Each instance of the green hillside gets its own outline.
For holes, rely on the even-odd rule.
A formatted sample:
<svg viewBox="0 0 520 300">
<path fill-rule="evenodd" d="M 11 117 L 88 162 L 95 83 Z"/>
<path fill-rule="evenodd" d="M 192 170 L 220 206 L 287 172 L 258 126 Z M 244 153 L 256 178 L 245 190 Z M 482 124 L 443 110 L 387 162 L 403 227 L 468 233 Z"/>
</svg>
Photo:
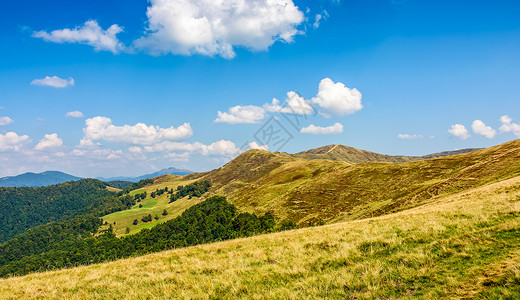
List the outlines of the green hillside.
<svg viewBox="0 0 520 300">
<path fill-rule="evenodd" d="M 43 187 L 0 187 L 0 243 L 5 242 L 16 235 L 24 232 L 28 229 L 51 222 L 67 220 L 79 215 L 89 213 L 97 207 L 102 206 L 102 199 L 113 194 L 106 189 L 107 184 L 97 180 L 91 179 L 84 179 L 77 181 L 64 183 Z"/>
<path fill-rule="evenodd" d="M 520 175 L 509 178 L 495 178 L 485 185 L 447 196 L 434 196 L 428 204 L 401 212 L 379 217 L 283 232 L 174 250 L 102 264 L 0 280 L 0 294 L 7 299 L 35 299 L 39 298 L 58 299 L 154 299 L 173 298 L 196 299 L 267 299 L 271 298 L 288 299 L 346 298 L 357 299 L 467 299 L 471 298 L 514 299 L 520 297 L 520 183 Z"/>
</svg>

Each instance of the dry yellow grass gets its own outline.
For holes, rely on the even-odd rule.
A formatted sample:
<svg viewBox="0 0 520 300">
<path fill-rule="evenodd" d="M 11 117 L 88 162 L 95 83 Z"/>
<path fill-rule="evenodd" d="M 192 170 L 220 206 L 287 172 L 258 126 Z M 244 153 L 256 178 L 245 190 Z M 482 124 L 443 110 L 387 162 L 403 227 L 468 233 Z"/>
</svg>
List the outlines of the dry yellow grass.
<svg viewBox="0 0 520 300">
<path fill-rule="evenodd" d="M 514 298 L 520 295 L 520 262 L 518 250 L 520 246 L 520 176 L 448 196 L 435 196 L 428 204 L 398 213 L 374 218 L 296 230 L 169 251 L 107 263 L 0 280 L 0 296 L 9 299 L 37 298 L 64 299 L 144 299 L 177 298 L 191 299 L 242 298 L 265 299 L 370 298 Z"/>
</svg>

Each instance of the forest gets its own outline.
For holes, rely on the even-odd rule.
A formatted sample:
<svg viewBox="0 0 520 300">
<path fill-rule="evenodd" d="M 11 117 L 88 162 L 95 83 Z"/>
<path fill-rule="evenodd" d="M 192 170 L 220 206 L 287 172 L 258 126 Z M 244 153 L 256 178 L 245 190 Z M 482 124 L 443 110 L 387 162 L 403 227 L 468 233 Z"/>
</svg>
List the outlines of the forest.
<svg viewBox="0 0 520 300">
<path fill-rule="evenodd" d="M 178 217 L 149 229 L 145 229 L 136 234 L 117 238 L 110 228 L 104 231 L 98 232 L 102 220 L 92 214 L 78 217 L 61 223 L 53 223 L 42 226 L 36 227 L 0 246 L 0 276 L 22 275 L 32 272 L 96 263 L 171 249 L 248 236 L 284 229 L 290 229 L 285 226 L 275 228 L 275 219 L 272 214 L 267 213 L 259 217 L 253 214 L 245 213 L 239 213 L 234 205 L 227 202 L 225 198 L 220 196 L 214 196 L 186 210 Z M 123 196 L 116 199 L 134 201 L 133 197 Z"/>
<path fill-rule="evenodd" d="M 67 220 L 83 214 L 90 213 L 103 205 L 105 197 L 113 196 L 115 194 L 106 190 L 107 184 L 101 181 L 93 179 L 85 179 L 77 181 L 73 181 L 60 184 L 41 187 L 0 187 L 0 229 L 0 243 L 4 242 L 25 231 L 36 226 L 46 224 L 50 222 L 58 222 Z"/>
</svg>

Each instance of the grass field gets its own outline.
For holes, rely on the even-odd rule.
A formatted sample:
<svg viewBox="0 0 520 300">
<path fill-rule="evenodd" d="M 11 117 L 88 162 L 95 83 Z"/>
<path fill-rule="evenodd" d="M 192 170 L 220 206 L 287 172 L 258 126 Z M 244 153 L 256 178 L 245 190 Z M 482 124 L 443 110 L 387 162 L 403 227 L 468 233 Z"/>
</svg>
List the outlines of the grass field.
<svg viewBox="0 0 520 300">
<path fill-rule="evenodd" d="M 160 196 L 153 198 L 149 195 L 157 189 L 162 189 L 165 187 L 176 189 L 178 185 L 186 185 L 191 183 L 195 180 L 187 180 L 180 176 L 172 175 L 167 175 L 157 178 L 155 184 L 130 192 L 131 196 L 147 191 L 147 197 L 128 210 L 121 211 L 102 217 L 103 221 L 110 224 L 102 226 L 101 229 L 106 229 L 112 224 L 116 236 L 121 236 L 126 234 L 126 228 L 130 229 L 129 234 L 134 234 L 145 228 L 151 228 L 158 224 L 169 220 L 178 216 L 186 209 L 202 201 L 202 199 L 196 198 L 188 199 L 188 197 L 183 198 L 169 204 L 169 195 L 165 193 Z M 146 223 L 140 220 L 149 214 L 152 214 L 152 221 Z M 133 225 L 134 219 L 138 219 L 138 225 Z M 162 215 L 165 208 L 168 214 L 166 216 Z M 158 221 L 153 217 L 159 216 Z M 138 204 L 142 205 L 141 209 Z"/>
<path fill-rule="evenodd" d="M 412 209 L 380 217 L 296 230 L 169 251 L 102 264 L 0 280 L 0 296 L 9 299 L 31 298 L 80 299 L 154 299 L 172 297 L 191 299 L 252 298 L 305 299 L 328 298 L 346 299 L 445 298 L 477 298 L 516 299 L 520 297 L 520 178 L 519 176 L 478 187 L 462 192 L 433 197 L 429 203 Z"/>
</svg>

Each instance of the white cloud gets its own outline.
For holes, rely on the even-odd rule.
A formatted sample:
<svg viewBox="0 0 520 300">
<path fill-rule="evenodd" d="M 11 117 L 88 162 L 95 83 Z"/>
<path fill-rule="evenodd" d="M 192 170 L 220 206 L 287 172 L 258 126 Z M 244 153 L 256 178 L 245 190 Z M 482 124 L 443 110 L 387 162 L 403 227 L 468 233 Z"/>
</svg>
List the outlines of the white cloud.
<svg viewBox="0 0 520 300">
<path fill-rule="evenodd" d="M 3 126 L 8 125 L 14 122 L 12 119 L 6 116 L 4 117 L 0 117 L 0 126 Z"/>
<path fill-rule="evenodd" d="M 520 137 L 520 124 L 516 123 L 512 123 L 512 119 L 507 115 L 505 115 L 501 117 L 500 120 L 502 124 L 500 128 L 498 129 L 502 132 L 512 132 L 518 137 Z"/>
<path fill-rule="evenodd" d="M 82 26 L 71 29 L 66 28 L 66 29 L 55 30 L 49 33 L 45 31 L 40 31 L 34 32 L 32 36 L 37 38 L 41 38 L 45 41 L 59 43 L 78 43 L 93 46 L 96 51 L 109 51 L 113 53 L 118 53 L 124 49 L 123 44 L 117 39 L 116 35 L 124 30 L 116 24 L 110 26 L 107 30 L 103 30 L 95 20 L 89 20 L 82 25 Z"/>
<path fill-rule="evenodd" d="M 270 148 L 266 145 L 259 145 L 255 142 L 252 142 L 248 144 L 246 148 L 246 152 L 248 150 L 257 149 L 264 150 L 268 151 L 269 149 Z"/>
<path fill-rule="evenodd" d="M 304 115 L 311 114 L 313 110 L 312 106 L 310 105 L 310 101 L 305 99 L 296 92 L 291 91 L 287 93 L 287 98 L 282 106 L 280 105 L 280 101 L 274 97 L 271 104 L 266 103 L 262 106 L 269 112 L 274 112 L 294 114 L 299 114 Z"/>
<path fill-rule="evenodd" d="M 199 54 L 212 56 L 217 55 L 227 58 L 235 57 L 234 47 L 241 46 L 253 50 L 267 50 L 275 41 L 292 42 L 295 35 L 301 33 L 297 28 L 304 20 L 304 15 L 291 0 L 231 0 L 225 1 L 203 0 L 151 0 L 151 6 L 147 8 L 148 26 L 148 34 L 134 42 L 136 47 L 146 49 L 153 54 L 177 54 L 186 55 Z"/>
<path fill-rule="evenodd" d="M 400 139 L 406 139 L 411 140 L 418 139 L 422 139 L 425 138 L 421 135 L 413 134 L 412 135 L 408 134 L 399 134 L 398 137 Z"/>
<path fill-rule="evenodd" d="M 22 148 L 25 143 L 29 141 L 29 137 L 26 135 L 19 136 L 14 132 L 8 132 L 5 134 L 0 134 L 0 151 L 18 151 Z"/>
<path fill-rule="evenodd" d="M 466 139 L 470 137 L 471 136 L 465 126 L 460 124 L 456 124 L 451 126 L 451 129 L 448 130 L 449 133 L 461 139 Z"/>
<path fill-rule="evenodd" d="M 83 113 L 80 111 L 70 111 L 72 112 L 67 112 L 65 115 L 65 116 L 70 117 L 76 118 L 80 118 L 84 117 Z"/>
<path fill-rule="evenodd" d="M 362 95 L 356 88 L 350 89 L 340 82 L 335 83 L 329 78 L 324 78 L 319 85 L 319 91 L 316 97 L 312 99 L 312 102 L 325 109 L 320 113 L 326 117 L 337 115 L 339 116 L 347 114 L 351 114 L 362 109 L 363 107 L 361 103 Z"/>
<path fill-rule="evenodd" d="M 321 14 L 317 14 L 315 15 L 315 19 L 313 25 L 314 29 L 316 29 L 320 26 L 320 22 L 323 20 L 327 20 L 325 19 L 329 17 L 329 15 L 328 13 L 325 9 Z"/>
<path fill-rule="evenodd" d="M 312 124 L 308 126 L 301 129 L 300 132 L 302 133 L 306 133 L 319 135 L 328 134 L 337 134 L 343 132 L 343 125 L 339 123 L 335 123 L 334 125 L 328 127 L 324 127 L 316 126 Z"/>
<path fill-rule="evenodd" d="M 193 132 L 189 123 L 185 123 L 178 127 L 161 128 L 158 126 L 148 126 L 142 123 L 138 123 L 132 126 L 128 125 L 120 126 L 113 125 L 111 119 L 106 117 L 98 116 L 97 117 L 86 119 L 86 127 L 83 129 L 85 137 L 85 142 L 79 142 L 86 146 L 91 146 L 91 141 L 98 140 L 102 140 L 119 143 L 142 145 L 148 145 L 168 140 L 180 140 L 188 138 L 192 136 Z"/>
<path fill-rule="evenodd" d="M 31 83 L 31 85 L 46 86 L 57 88 L 64 88 L 70 86 L 74 86 L 75 84 L 74 79 L 69 77 L 68 79 L 63 79 L 56 76 L 51 76 L 53 77 L 46 76 L 45 78 L 41 79 L 34 79 Z"/>
<path fill-rule="evenodd" d="M 475 120 L 472 124 L 472 129 L 474 133 L 485 136 L 487 138 L 491 139 L 496 135 L 496 131 L 492 128 L 488 126 L 487 126 L 480 120 Z"/>
<path fill-rule="evenodd" d="M 58 135 L 55 133 L 51 134 L 45 134 L 44 139 L 40 140 L 40 142 L 36 145 L 34 149 L 37 150 L 42 150 L 59 148 L 59 147 L 63 146 L 63 141 L 60 137 L 59 139 Z"/>
<path fill-rule="evenodd" d="M 257 123 L 265 117 L 265 112 L 263 108 L 256 106 L 251 105 L 247 106 L 239 106 L 231 107 L 228 112 L 224 112 L 218 111 L 218 117 L 213 122 L 219 123 L 238 124 L 249 123 L 249 124 L 253 123 Z"/>
<path fill-rule="evenodd" d="M 240 151 L 233 142 L 225 140 L 221 140 L 208 145 L 197 142 L 193 143 L 183 142 L 176 142 L 166 141 L 152 145 L 143 147 L 148 152 L 172 152 L 185 153 L 196 154 L 206 156 L 212 156 L 231 157 L 236 155 L 240 153 Z"/>
<path fill-rule="evenodd" d="M 141 147 L 133 146 L 128 149 L 130 151 L 128 152 L 140 154 L 143 151 Z"/>
</svg>

